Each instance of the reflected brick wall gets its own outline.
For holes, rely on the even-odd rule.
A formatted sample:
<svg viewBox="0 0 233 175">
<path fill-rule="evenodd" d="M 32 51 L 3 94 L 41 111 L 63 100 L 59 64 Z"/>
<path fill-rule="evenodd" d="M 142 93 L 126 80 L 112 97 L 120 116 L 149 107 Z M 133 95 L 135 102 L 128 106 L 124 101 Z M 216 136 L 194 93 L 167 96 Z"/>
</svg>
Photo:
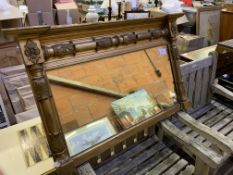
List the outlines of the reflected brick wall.
<svg viewBox="0 0 233 175">
<path fill-rule="evenodd" d="M 166 53 L 165 47 L 156 47 L 158 48 L 147 49 L 146 51 L 155 65 L 159 68 L 162 73 L 162 77 L 160 78 L 155 74 L 154 69 L 147 56 L 143 50 L 109 58 L 75 65 L 49 71 L 48 74 L 58 76 L 66 79 L 73 80 L 88 84 L 106 88 L 120 92 L 128 93 L 142 88 L 146 89 L 152 97 L 157 97 L 157 100 L 166 102 L 170 102 L 169 97 L 169 91 L 174 91 L 172 75 L 168 56 Z M 111 102 L 117 99 L 115 98 L 95 93 L 68 87 L 57 85 L 51 83 L 52 90 L 61 121 L 63 125 L 75 121 L 77 122 L 77 126 L 81 126 L 98 119 L 106 115 L 112 115 Z"/>
</svg>

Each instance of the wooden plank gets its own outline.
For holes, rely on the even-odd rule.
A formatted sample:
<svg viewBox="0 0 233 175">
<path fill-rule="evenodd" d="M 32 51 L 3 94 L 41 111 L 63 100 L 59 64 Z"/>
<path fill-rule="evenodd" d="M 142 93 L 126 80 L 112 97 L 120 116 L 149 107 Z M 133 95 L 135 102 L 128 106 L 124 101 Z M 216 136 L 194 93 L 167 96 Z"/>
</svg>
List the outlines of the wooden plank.
<svg viewBox="0 0 233 175">
<path fill-rule="evenodd" d="M 105 174 L 109 175 L 120 175 L 127 174 L 132 169 L 136 167 L 142 163 L 147 160 L 151 157 L 157 152 L 164 148 L 164 143 L 163 145 L 160 141 L 159 143 L 146 150 L 135 157 L 127 158 L 127 161 L 125 162 L 121 162 L 121 164 L 113 169 L 113 170 Z"/>
<path fill-rule="evenodd" d="M 201 159 L 197 158 L 196 159 L 195 164 L 195 168 L 194 175 L 209 175 L 210 169 L 210 167 L 205 164 Z"/>
<path fill-rule="evenodd" d="M 184 169 L 186 170 L 184 170 L 180 173 L 178 174 L 181 175 L 192 175 L 194 173 L 195 167 L 193 165 L 189 165 Z"/>
<path fill-rule="evenodd" d="M 183 122 L 197 132 L 202 135 L 215 144 L 220 148 L 223 150 L 224 150 L 229 153 L 232 153 L 233 151 L 233 142 L 228 138 L 216 131 L 197 121 L 191 117 L 191 116 L 184 112 L 179 112 L 177 117 Z"/>
<path fill-rule="evenodd" d="M 233 131 L 231 132 L 226 136 L 230 139 L 233 140 Z"/>
<path fill-rule="evenodd" d="M 216 46 L 218 45 L 214 45 L 206 47 L 200 49 L 188 52 L 180 55 L 181 57 L 181 59 L 185 59 L 185 61 L 193 61 L 197 59 L 202 59 L 208 57 L 208 54 L 212 51 L 216 50 Z"/>
<path fill-rule="evenodd" d="M 192 113 L 189 114 L 194 118 L 198 119 L 199 118 L 203 115 L 209 111 L 214 110 L 212 109 L 216 107 L 215 106 L 211 104 L 209 104 L 196 111 Z"/>
<path fill-rule="evenodd" d="M 214 101 L 214 105 L 220 109 L 225 111 L 229 113 L 232 113 L 233 111 L 232 109 L 225 105 L 216 101 Z"/>
<path fill-rule="evenodd" d="M 184 87 L 186 91 L 186 95 L 188 92 L 188 90 L 189 86 L 188 88 L 189 82 L 188 84 L 189 80 L 189 74 L 185 75 L 183 75 L 182 78 L 182 82 L 183 80 Z"/>
<path fill-rule="evenodd" d="M 187 75 L 183 75 L 182 78 L 185 89 L 188 89 L 189 75 L 188 73 Z"/>
<path fill-rule="evenodd" d="M 217 123 L 221 120 L 224 119 L 228 114 L 229 116 L 229 113 L 225 111 L 223 111 L 221 112 L 215 116 L 214 116 L 210 119 L 208 121 L 204 122 L 205 125 L 211 127 Z"/>
<path fill-rule="evenodd" d="M 139 144 L 127 151 L 123 154 L 117 157 L 116 158 L 97 169 L 96 172 L 98 174 L 104 174 L 110 171 L 113 167 L 117 167 L 119 165 L 125 160 L 136 155 L 149 147 L 150 147 L 155 144 L 158 143 L 158 139 L 155 137 L 151 138 L 146 139 L 144 142 L 143 142 Z"/>
<path fill-rule="evenodd" d="M 146 174 L 146 175 L 150 175 L 161 174 L 177 162 L 180 158 L 177 154 L 174 153 L 167 158 L 167 159 L 162 162 L 157 166 L 151 170 L 147 173 Z"/>
<path fill-rule="evenodd" d="M 186 160 L 182 159 L 180 160 L 174 165 L 164 173 L 162 174 L 165 175 L 173 175 L 178 173 L 185 168 L 188 164 L 188 162 Z"/>
<path fill-rule="evenodd" d="M 214 93 L 218 94 L 222 96 L 231 100 L 233 100 L 233 92 L 229 90 L 218 84 L 214 84 L 213 87 Z"/>
<path fill-rule="evenodd" d="M 24 111 L 23 106 L 21 104 L 18 94 L 16 90 L 19 87 L 21 87 L 29 84 L 29 81 L 27 76 L 25 72 L 24 72 L 22 73 L 21 73 L 4 77 L 3 78 L 4 85 L 7 91 L 7 93 L 9 97 L 14 110 L 14 114 L 15 112 L 16 114 Z"/>
<path fill-rule="evenodd" d="M 186 149 L 190 152 L 198 157 L 208 164 L 210 166 L 214 168 L 215 168 L 222 163 L 222 158 L 220 154 L 216 152 L 205 147 L 194 140 L 180 130 L 168 120 L 166 120 L 161 123 L 166 134 L 170 136 L 183 146 Z"/>
<path fill-rule="evenodd" d="M 19 113 L 15 115 L 17 123 L 26 122 L 24 121 L 30 120 L 32 119 L 40 116 L 38 110 L 36 106 L 35 107 L 27 111 L 20 113 Z"/>
<path fill-rule="evenodd" d="M 217 108 L 215 108 L 209 112 L 201 117 L 201 118 L 198 119 L 199 122 L 203 123 L 207 121 L 215 115 L 221 111 Z M 186 127 L 181 130 L 186 133 L 192 134 L 192 129 L 191 128 L 186 126 Z"/>
<path fill-rule="evenodd" d="M 166 148 L 161 151 L 157 153 L 148 160 L 144 162 L 137 167 L 136 167 L 129 172 L 128 173 L 127 175 L 143 175 L 145 174 L 150 170 L 155 167 L 160 163 L 163 161 L 173 153 L 169 148 Z"/>
<path fill-rule="evenodd" d="M 229 115 L 225 118 L 221 120 L 221 121 L 217 123 L 213 126 L 211 128 L 217 131 L 219 131 L 226 126 L 232 121 L 233 121 L 233 114 Z M 212 144 L 208 141 L 205 141 L 203 144 L 206 146 L 210 146 Z M 206 139 L 203 140 L 200 140 L 199 138 L 200 142 L 202 142 Z M 198 139 L 197 137 L 196 139 Z"/>
<path fill-rule="evenodd" d="M 220 134 L 221 132 L 222 134 L 227 136 L 233 129 L 233 121 L 226 126 L 220 130 Z"/>
<path fill-rule="evenodd" d="M 201 95 L 200 106 L 203 106 L 207 104 L 208 102 L 207 98 L 208 92 L 210 89 L 210 83 L 209 85 L 210 81 L 209 83 L 210 76 L 209 71 L 209 67 L 207 67 L 203 69 L 203 75 L 202 84 Z"/>
<path fill-rule="evenodd" d="M 198 70 L 196 74 L 195 84 L 194 97 L 193 109 L 196 110 L 200 107 L 201 91 L 202 87 L 203 89 L 202 82 L 203 84 L 202 75 L 202 70 Z"/>
<path fill-rule="evenodd" d="M 217 123 L 221 123 L 221 120 L 225 118 L 227 116 L 227 112 L 226 114 L 225 112 L 226 115 L 222 116 L 223 114 L 223 113 L 219 113 L 219 114 L 210 118 L 210 120 L 207 120 L 207 122 L 209 122 L 209 123 L 210 124 L 206 123 L 206 121 L 203 120 L 202 120 L 205 125 L 213 127 L 213 126 L 217 127 L 212 129 L 218 130 L 217 129 L 219 130 L 221 126 L 221 125 Z M 201 143 L 207 139 L 201 136 L 197 133 L 193 131 L 189 133 L 189 135 L 191 138 L 195 138 L 196 141 L 200 143 Z M 206 141 L 204 145 L 207 146 L 211 145 L 212 144 L 208 141 Z M 227 121 L 224 123 L 227 123 L 228 119 Z M 218 109 L 217 107 L 216 109 Z M 224 124 L 223 122 L 222 124 Z M 219 110 L 220 112 L 220 109 Z"/>
<path fill-rule="evenodd" d="M 27 95 L 32 94 L 32 90 L 30 85 L 29 84 L 24 86 L 23 86 L 16 89 L 19 96 L 22 97 Z"/>
<path fill-rule="evenodd" d="M 193 72 L 191 75 L 190 73 L 189 82 L 188 88 L 189 86 L 188 90 L 188 94 L 187 94 L 189 99 L 193 105 L 194 101 L 194 98 L 193 97 L 195 86 L 195 80 L 196 72 Z M 192 111 L 193 110 L 191 106 L 191 110 L 190 108 L 188 111 Z"/>
<path fill-rule="evenodd" d="M 202 69 L 206 67 L 208 67 L 212 65 L 212 57 L 208 57 L 206 58 L 197 60 L 184 64 L 180 66 L 181 70 L 182 77 L 184 75 L 185 75 L 195 72 L 198 70 Z"/>
<path fill-rule="evenodd" d="M 214 126 L 213 125 L 221 120 L 222 116 L 226 116 L 229 114 L 224 112 L 225 111 L 221 112 L 222 111 L 216 108 L 218 110 L 216 111 L 220 111 L 220 113 L 216 113 L 215 115 L 211 116 L 208 117 L 210 118 L 200 118 L 203 120 L 197 120 L 200 122 L 210 127 L 210 126 Z M 192 131 L 188 133 L 191 138 L 195 138 L 194 137 L 196 138 L 199 134 L 197 132 L 193 131 Z M 214 114 L 213 112 L 212 114 Z"/>
<path fill-rule="evenodd" d="M 17 123 L 15 117 L 13 108 L 11 104 L 11 102 L 8 95 L 4 85 L 3 77 L 5 76 L 4 74 L 0 73 L 0 91 L 1 95 L 5 108 L 7 115 L 8 118 L 11 125 L 15 124 Z"/>
<path fill-rule="evenodd" d="M 212 57 L 212 62 L 213 60 L 212 65 L 211 74 L 210 81 L 210 85 L 214 84 L 215 76 L 216 78 L 217 63 L 217 59 L 218 57 L 217 52 L 212 52 L 208 54 L 210 55 L 208 56 Z M 207 99 L 210 103 L 213 93 L 212 95 L 212 91 L 208 91 L 208 97 Z"/>
</svg>

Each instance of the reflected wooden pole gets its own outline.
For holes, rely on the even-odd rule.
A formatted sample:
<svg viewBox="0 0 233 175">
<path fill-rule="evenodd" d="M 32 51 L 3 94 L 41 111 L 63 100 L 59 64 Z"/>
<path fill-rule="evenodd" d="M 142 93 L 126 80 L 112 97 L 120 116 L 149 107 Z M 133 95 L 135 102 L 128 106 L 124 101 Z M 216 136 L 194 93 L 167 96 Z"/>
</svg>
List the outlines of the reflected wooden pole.
<svg viewBox="0 0 233 175">
<path fill-rule="evenodd" d="M 69 80 L 62 78 L 56 76 L 48 75 L 48 79 L 52 82 L 57 84 L 66 86 L 76 88 L 87 91 L 92 92 L 94 92 L 109 96 L 113 97 L 122 98 L 129 94 L 127 94 L 119 92 L 109 89 L 108 89 L 101 87 L 96 86 L 83 83 L 77 81 Z"/>
</svg>

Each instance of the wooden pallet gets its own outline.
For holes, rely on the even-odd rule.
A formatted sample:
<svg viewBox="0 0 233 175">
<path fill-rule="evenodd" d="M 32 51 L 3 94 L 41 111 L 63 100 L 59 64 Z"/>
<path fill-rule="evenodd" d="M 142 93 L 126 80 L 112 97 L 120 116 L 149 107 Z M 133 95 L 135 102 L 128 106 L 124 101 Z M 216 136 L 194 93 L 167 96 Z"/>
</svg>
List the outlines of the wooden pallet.
<svg viewBox="0 0 233 175">
<path fill-rule="evenodd" d="M 148 175 L 152 175 L 156 174 L 157 175 L 161 174 L 166 175 L 174 175 L 172 174 L 186 175 L 193 174 L 194 170 L 194 166 L 190 164 L 185 160 L 181 158 L 178 154 L 175 153 L 164 144 L 158 140 L 157 136 L 154 136 L 137 145 L 133 148 L 128 151 L 105 164 L 96 170 L 96 175 L 141 175 L 145 174 Z"/>
</svg>

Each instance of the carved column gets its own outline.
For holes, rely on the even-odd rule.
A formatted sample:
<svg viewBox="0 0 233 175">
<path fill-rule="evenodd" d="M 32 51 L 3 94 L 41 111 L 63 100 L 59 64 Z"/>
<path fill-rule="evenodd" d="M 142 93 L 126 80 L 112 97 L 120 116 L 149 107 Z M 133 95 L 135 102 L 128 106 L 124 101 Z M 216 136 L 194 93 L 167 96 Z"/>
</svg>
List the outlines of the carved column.
<svg viewBox="0 0 233 175">
<path fill-rule="evenodd" d="M 68 151 L 63 133 L 62 132 L 62 128 L 59 119 L 54 100 L 52 96 L 51 90 L 49 86 L 49 83 L 44 70 L 43 64 L 45 60 L 44 59 L 39 41 L 36 40 L 29 39 L 25 41 L 20 41 L 20 45 L 22 52 L 25 64 L 34 94 L 35 99 L 46 134 L 51 151 L 55 162 L 57 166 L 61 166 L 68 161 L 69 157 Z"/>
<path fill-rule="evenodd" d="M 173 70 L 174 78 L 175 90 L 177 95 L 177 99 L 183 109 L 186 109 L 190 107 L 190 103 L 187 97 L 183 83 L 181 74 L 179 60 L 179 56 L 176 41 L 177 41 L 178 29 L 176 24 L 177 16 L 173 15 L 169 15 L 168 18 L 168 26 L 170 34 L 169 37 L 171 45 L 171 49 L 170 52 L 172 56 L 172 61 L 171 59 L 174 68 Z"/>
</svg>

